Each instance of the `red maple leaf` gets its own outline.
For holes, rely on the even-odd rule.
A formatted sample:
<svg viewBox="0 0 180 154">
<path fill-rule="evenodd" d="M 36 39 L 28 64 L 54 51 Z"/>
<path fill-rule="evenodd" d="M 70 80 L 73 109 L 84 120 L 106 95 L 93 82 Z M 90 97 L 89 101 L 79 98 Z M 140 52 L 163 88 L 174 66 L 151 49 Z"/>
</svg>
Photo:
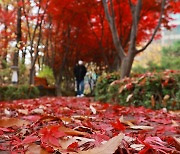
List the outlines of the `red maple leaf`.
<svg viewBox="0 0 180 154">
<path fill-rule="evenodd" d="M 116 122 L 110 124 L 117 130 L 125 131 L 124 130 L 126 129 L 124 125 L 118 120 L 120 119 L 117 119 Z"/>
<path fill-rule="evenodd" d="M 72 149 L 77 149 L 79 145 L 78 146 L 78 142 L 74 142 L 68 146 L 67 149 L 71 150 Z"/>
</svg>

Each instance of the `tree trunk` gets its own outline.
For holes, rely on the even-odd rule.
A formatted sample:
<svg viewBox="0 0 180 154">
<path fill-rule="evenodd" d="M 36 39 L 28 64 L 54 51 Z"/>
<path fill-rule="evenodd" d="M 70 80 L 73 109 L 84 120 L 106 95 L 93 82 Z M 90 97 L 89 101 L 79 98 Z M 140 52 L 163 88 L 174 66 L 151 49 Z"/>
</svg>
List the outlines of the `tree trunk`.
<svg viewBox="0 0 180 154">
<path fill-rule="evenodd" d="M 4 48 L 5 46 L 4 53 L 2 58 L 6 63 L 7 61 L 8 46 L 7 43 L 5 42 Z M 7 24 L 5 23 L 4 22 L 5 29 L 4 27 L 5 36 L 5 40 L 8 41 L 9 41 L 8 38 L 7 32 L 8 28 Z M 8 12 L 8 4 L 6 7 L 6 11 Z M 4 65 L 1 66 L 4 68 Z"/>
<path fill-rule="evenodd" d="M 30 84 L 34 84 L 34 80 L 35 72 L 35 67 L 32 67 L 30 70 L 30 74 L 29 75 L 30 79 L 29 83 L 30 81 Z"/>
<path fill-rule="evenodd" d="M 121 64 L 121 79 L 126 78 L 124 77 L 129 77 L 131 70 L 134 59 L 135 56 L 132 54 L 128 54 L 127 56 L 122 59 Z"/>
<path fill-rule="evenodd" d="M 55 89 L 56 87 L 56 96 L 62 96 L 61 86 L 62 78 L 61 80 L 58 76 L 58 78 L 56 78 Z"/>
<path fill-rule="evenodd" d="M 14 66 L 18 66 L 18 62 L 19 52 L 19 48 L 22 34 L 21 31 L 21 7 L 18 7 L 17 14 L 17 36 L 16 39 L 17 43 L 16 47 L 17 45 L 17 50 L 14 54 L 13 59 L 13 64 Z"/>
</svg>

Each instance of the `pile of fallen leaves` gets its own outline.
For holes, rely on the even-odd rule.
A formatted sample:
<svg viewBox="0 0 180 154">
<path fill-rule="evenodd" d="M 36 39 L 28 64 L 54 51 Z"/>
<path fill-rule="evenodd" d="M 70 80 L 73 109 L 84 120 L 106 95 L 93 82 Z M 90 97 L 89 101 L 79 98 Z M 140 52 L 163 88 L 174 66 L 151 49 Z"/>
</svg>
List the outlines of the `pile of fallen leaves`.
<svg viewBox="0 0 180 154">
<path fill-rule="evenodd" d="M 112 154 L 137 153 L 141 154 L 146 153 L 152 154 L 153 153 L 180 153 L 180 116 L 179 112 L 168 112 L 164 109 L 155 111 L 141 107 L 137 108 L 131 107 L 124 107 L 96 102 L 88 98 L 78 98 L 68 97 L 52 98 L 46 97 L 44 98 L 25 100 L 21 100 L 10 102 L 0 102 L 0 152 L 16 154 L 14 153 L 39 154 L 56 153 L 69 154 L 73 153 L 86 154 Z"/>
</svg>

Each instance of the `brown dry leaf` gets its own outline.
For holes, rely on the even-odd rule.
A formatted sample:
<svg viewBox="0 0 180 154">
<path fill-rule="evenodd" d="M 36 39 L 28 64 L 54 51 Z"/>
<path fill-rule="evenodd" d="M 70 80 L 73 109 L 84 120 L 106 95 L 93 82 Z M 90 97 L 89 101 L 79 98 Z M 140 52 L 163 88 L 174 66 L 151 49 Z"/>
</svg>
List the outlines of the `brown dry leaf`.
<svg viewBox="0 0 180 154">
<path fill-rule="evenodd" d="M 129 102 L 133 96 L 133 94 L 131 94 L 127 96 L 126 101 L 127 102 Z"/>
<path fill-rule="evenodd" d="M 82 132 L 86 132 L 90 134 L 92 134 L 92 132 L 93 130 L 87 127 L 83 126 L 78 126 L 74 128 L 74 130 Z"/>
<path fill-rule="evenodd" d="M 167 104 L 166 100 L 162 100 L 162 103 L 165 108 L 167 105 Z"/>
<path fill-rule="evenodd" d="M 9 111 L 9 110 L 5 108 L 4 110 L 4 114 L 9 117 L 12 115 L 11 111 Z"/>
<path fill-rule="evenodd" d="M 180 138 L 176 137 L 173 137 L 178 144 L 180 147 Z"/>
<path fill-rule="evenodd" d="M 76 136 L 80 135 L 78 136 L 85 136 L 89 134 L 85 132 L 83 132 L 77 131 L 73 129 L 64 127 L 60 127 L 59 130 L 62 131 L 68 135 Z"/>
<path fill-rule="evenodd" d="M 75 142 L 79 142 L 78 143 L 79 146 L 87 142 L 93 142 L 96 140 L 82 137 L 78 137 L 74 136 L 76 137 L 70 137 L 67 139 L 63 139 L 59 140 L 59 142 L 60 144 L 63 149 L 67 149 L 67 147 L 71 144 Z"/>
<path fill-rule="evenodd" d="M 100 146 L 86 151 L 82 151 L 77 154 L 112 154 L 116 151 L 118 147 L 121 143 L 124 136 L 124 134 L 120 133 L 119 135 L 112 138 L 104 144 L 103 144 Z"/>
<path fill-rule="evenodd" d="M 154 107 L 156 103 L 155 100 L 154 96 L 152 94 L 151 99 L 151 103 L 152 107 Z"/>
<path fill-rule="evenodd" d="M 130 126 L 130 128 L 135 129 L 150 130 L 155 128 L 154 127 L 148 126 L 142 126 L 138 125 L 140 126 L 133 125 L 135 126 Z"/>
<path fill-rule="evenodd" d="M 163 99 L 163 100 L 167 101 L 170 97 L 169 95 L 165 95 Z"/>
<path fill-rule="evenodd" d="M 31 144 L 28 148 L 26 153 L 24 154 L 49 154 L 47 151 L 42 148 L 40 147 L 42 146 L 32 143 L 34 144 Z"/>
<path fill-rule="evenodd" d="M 28 122 L 28 121 L 16 118 L 3 118 L 1 119 L 0 120 L 0 126 L 3 127 L 9 127 L 16 126 L 21 127 L 21 126 L 30 124 L 30 122 Z"/>
<path fill-rule="evenodd" d="M 71 116 L 72 119 L 85 120 L 89 119 L 89 117 L 87 116 L 77 115 Z"/>
<path fill-rule="evenodd" d="M 169 113 L 180 117 L 180 110 L 176 110 L 178 111 L 169 111 Z"/>
<path fill-rule="evenodd" d="M 172 126 L 177 127 L 179 127 L 180 125 L 179 123 L 173 120 L 172 121 Z"/>
<path fill-rule="evenodd" d="M 64 124 L 68 124 L 71 123 L 72 119 L 69 117 L 62 117 L 60 118 Z"/>
<path fill-rule="evenodd" d="M 97 112 L 95 108 L 94 108 L 92 104 L 91 103 L 90 108 L 91 112 L 94 114 L 98 113 Z"/>
<path fill-rule="evenodd" d="M 44 114 L 44 110 L 41 108 L 35 108 L 37 109 L 33 109 L 31 112 L 31 113 L 36 114 Z"/>
<path fill-rule="evenodd" d="M 130 145 L 130 147 L 138 151 L 142 150 L 145 146 L 146 145 L 140 144 L 134 144 Z"/>
<path fill-rule="evenodd" d="M 175 107 L 177 102 L 174 100 L 172 102 L 172 107 L 174 108 Z"/>
<path fill-rule="evenodd" d="M 119 89 L 119 93 L 118 91 L 119 94 L 122 93 L 122 92 L 124 88 L 124 86 L 121 86 Z"/>
<path fill-rule="evenodd" d="M 129 126 L 133 126 L 134 125 L 131 121 L 127 120 L 125 120 L 123 115 L 122 115 L 119 120 L 120 120 L 120 122 L 125 124 Z"/>
<path fill-rule="evenodd" d="M 110 85 L 110 86 L 114 86 L 113 85 L 121 83 L 121 80 L 117 80 L 113 81 Z"/>
<path fill-rule="evenodd" d="M 18 113 L 26 115 L 28 115 L 29 111 L 28 113 L 28 109 L 18 109 L 18 111 L 17 109 Z"/>
<path fill-rule="evenodd" d="M 128 143 L 135 141 L 136 139 L 128 136 L 124 136 L 124 138 L 123 139 Z"/>
<path fill-rule="evenodd" d="M 139 85 L 144 86 L 146 82 L 146 78 L 143 78 L 139 83 Z"/>
</svg>

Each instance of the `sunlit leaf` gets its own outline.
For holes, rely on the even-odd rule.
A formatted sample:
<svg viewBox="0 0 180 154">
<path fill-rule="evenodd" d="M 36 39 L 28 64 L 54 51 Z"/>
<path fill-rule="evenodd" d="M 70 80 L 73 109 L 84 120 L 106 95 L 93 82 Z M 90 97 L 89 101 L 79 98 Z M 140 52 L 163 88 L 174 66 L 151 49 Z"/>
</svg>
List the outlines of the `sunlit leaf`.
<svg viewBox="0 0 180 154">
<path fill-rule="evenodd" d="M 42 146 L 35 144 L 30 144 L 32 145 L 28 146 L 27 152 L 24 154 L 50 154 L 44 149 L 40 147 Z"/>
<path fill-rule="evenodd" d="M 6 127 L 19 126 L 20 127 L 24 125 L 28 125 L 30 123 L 27 121 L 16 118 L 3 118 L 1 119 L 0 120 L 0 126 L 2 127 Z"/>
<path fill-rule="evenodd" d="M 135 129 L 150 130 L 155 128 L 154 127 L 148 126 L 140 126 L 132 125 L 134 126 L 130 126 L 130 128 Z"/>
<path fill-rule="evenodd" d="M 124 134 L 120 133 L 120 134 L 112 138 L 104 144 L 103 144 L 100 146 L 93 149 L 89 149 L 91 150 L 79 152 L 79 154 L 112 154 L 117 150 L 118 146 L 120 146 L 121 143 L 124 136 Z"/>
<path fill-rule="evenodd" d="M 96 114 L 96 109 L 91 105 L 90 104 L 90 108 L 93 114 Z"/>
<path fill-rule="evenodd" d="M 142 150 L 144 147 L 144 145 L 142 144 L 131 144 L 130 147 L 138 151 Z"/>
</svg>

